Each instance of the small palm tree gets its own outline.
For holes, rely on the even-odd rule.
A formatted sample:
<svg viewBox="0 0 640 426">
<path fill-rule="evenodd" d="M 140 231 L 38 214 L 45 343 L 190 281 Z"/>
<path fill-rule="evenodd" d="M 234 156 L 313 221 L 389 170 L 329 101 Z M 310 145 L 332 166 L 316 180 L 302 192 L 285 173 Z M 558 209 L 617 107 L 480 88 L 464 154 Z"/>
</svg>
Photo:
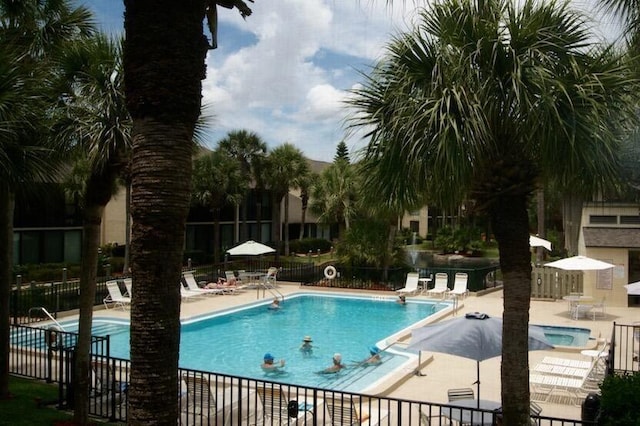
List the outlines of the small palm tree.
<svg viewBox="0 0 640 426">
<path fill-rule="evenodd" d="M 193 198 L 203 205 L 208 206 L 211 210 L 214 219 L 213 262 L 220 262 L 220 210 L 227 205 L 238 205 L 246 192 L 247 182 L 243 176 L 240 164 L 223 149 L 219 149 L 203 155 L 194 160 L 193 181 L 193 189 L 192 194 Z"/>
<path fill-rule="evenodd" d="M 57 137 L 64 143 L 73 147 L 78 162 L 85 165 L 84 185 L 81 196 L 83 201 L 83 226 L 82 261 L 80 277 L 80 305 L 79 334 L 76 355 L 76 383 L 74 419 L 80 423 L 87 423 L 89 405 L 90 356 L 92 315 L 95 296 L 102 217 L 106 206 L 118 189 L 118 181 L 128 164 L 131 145 L 131 121 L 125 104 L 120 42 L 101 35 L 68 46 L 62 54 L 59 63 L 62 70 L 60 77 L 61 85 L 68 84 L 64 91 L 65 103 L 60 112 L 62 117 L 56 125 Z"/>
<path fill-rule="evenodd" d="M 527 331 L 531 289 L 531 272 L 527 205 L 538 181 L 556 181 L 567 190 L 591 194 L 616 181 L 618 136 L 622 127 L 635 119 L 637 81 L 631 77 L 623 59 L 613 50 L 591 46 L 584 18 L 568 9 L 567 5 L 554 2 L 487 0 L 443 0 L 422 11 L 417 28 L 393 38 L 385 57 L 370 74 L 363 88 L 356 91 L 352 104 L 359 111 L 352 124 L 367 127 L 371 139 L 365 154 L 365 175 L 383 203 L 413 205 L 424 196 L 442 206 L 454 206 L 468 196 L 488 212 L 498 242 L 504 286 L 504 334 L 502 358 L 502 404 L 505 424 L 529 424 L 528 341 Z"/>
</svg>

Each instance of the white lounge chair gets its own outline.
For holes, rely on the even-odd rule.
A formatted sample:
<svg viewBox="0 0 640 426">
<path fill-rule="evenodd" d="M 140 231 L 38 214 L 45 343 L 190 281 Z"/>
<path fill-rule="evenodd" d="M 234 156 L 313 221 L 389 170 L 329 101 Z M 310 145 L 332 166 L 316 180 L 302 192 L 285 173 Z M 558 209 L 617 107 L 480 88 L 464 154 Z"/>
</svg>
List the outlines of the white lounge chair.
<svg viewBox="0 0 640 426">
<path fill-rule="evenodd" d="M 435 281 L 434 288 L 427 290 L 427 295 L 440 295 L 444 298 L 445 294 L 449 292 L 448 283 L 448 277 L 447 273 L 435 273 Z"/>
<path fill-rule="evenodd" d="M 116 307 L 121 307 L 124 311 L 131 303 L 131 298 L 123 296 L 119 287 L 118 282 L 114 280 L 115 281 L 107 281 L 106 284 L 109 293 L 103 300 L 106 309 L 108 309 L 110 304 Z"/>
<path fill-rule="evenodd" d="M 183 273 L 183 278 L 188 287 L 188 291 L 197 292 L 206 295 L 219 295 L 224 293 L 224 290 L 220 288 L 215 288 L 211 289 L 207 288 L 200 288 L 197 283 L 194 276 L 192 272 Z"/>
<path fill-rule="evenodd" d="M 133 296 L 132 287 L 132 278 L 126 278 L 122 280 L 126 290 L 126 296 L 131 298 Z"/>
<path fill-rule="evenodd" d="M 182 300 L 189 300 L 204 297 L 204 293 L 197 291 L 193 291 L 186 289 L 182 283 L 183 282 L 179 282 L 179 284 L 181 295 Z"/>
<path fill-rule="evenodd" d="M 407 274 L 405 283 L 405 287 L 395 291 L 399 294 L 406 295 L 413 295 L 419 292 L 421 290 L 418 288 L 419 280 L 419 273 L 411 272 Z"/>
<path fill-rule="evenodd" d="M 468 273 L 456 273 L 455 275 L 454 288 L 448 292 L 449 295 L 453 295 L 464 298 L 468 295 Z"/>
<path fill-rule="evenodd" d="M 373 403 L 368 403 L 361 401 L 357 402 L 350 398 L 345 397 L 343 398 L 328 399 L 326 404 L 331 422 L 330 424 L 337 425 L 374 425 L 383 424 L 383 420 L 388 417 L 389 411 L 383 409 L 377 410 L 377 404 Z"/>
<path fill-rule="evenodd" d="M 272 387 L 268 384 L 257 386 L 257 389 L 263 409 L 264 424 L 298 424 L 298 420 L 302 424 L 306 424 L 306 416 L 313 413 L 312 407 L 307 407 L 306 402 L 299 399 L 297 416 L 292 418 L 289 414 L 289 398 L 286 393 L 282 392 L 279 387 Z M 318 399 L 317 404 L 321 406 L 323 400 Z"/>
</svg>

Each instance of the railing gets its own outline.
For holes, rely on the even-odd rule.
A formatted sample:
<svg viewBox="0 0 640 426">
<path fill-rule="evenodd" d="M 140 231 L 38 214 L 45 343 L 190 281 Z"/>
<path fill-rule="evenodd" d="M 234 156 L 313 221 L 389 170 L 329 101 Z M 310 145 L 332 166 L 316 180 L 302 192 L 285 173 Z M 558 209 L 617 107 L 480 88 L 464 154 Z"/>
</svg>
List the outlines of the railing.
<svg viewBox="0 0 640 426">
<path fill-rule="evenodd" d="M 370 424 L 414 426 L 445 425 L 458 418 L 473 423 L 481 420 L 483 424 L 499 424 L 499 412 L 472 408 L 461 408 L 452 404 L 440 404 L 290 385 L 268 381 L 180 368 L 178 372 L 180 424 L 185 426 L 214 424 L 244 425 L 295 424 L 299 425 L 358 424 L 368 415 Z M 10 373 L 55 382 L 59 385 L 59 408 L 72 409 L 74 349 L 77 338 L 74 333 L 58 332 L 53 341 L 47 333 L 51 330 L 13 325 L 11 331 Z M 92 376 L 90 382 L 90 414 L 116 421 L 126 421 L 128 406 L 128 378 L 130 374 L 130 361 L 108 357 L 109 337 L 94 337 L 92 341 Z M 537 425 L 596 425 L 591 422 L 543 416 L 531 415 Z"/>
<path fill-rule="evenodd" d="M 640 322 L 629 324 L 619 324 L 614 322 L 612 331 L 610 349 L 608 359 L 608 367 L 609 373 L 618 374 L 629 374 L 640 371 Z"/>
<path fill-rule="evenodd" d="M 32 313 L 36 311 L 38 311 L 42 312 L 52 321 L 53 321 L 57 328 L 61 331 L 65 331 L 64 329 L 50 313 L 43 307 L 33 307 L 29 309 L 28 316 L 28 323 L 32 323 L 33 321 L 33 317 Z"/>
<path fill-rule="evenodd" d="M 583 271 L 569 271 L 559 270 L 555 268 L 537 266 L 532 269 L 531 296 L 535 298 L 557 300 L 572 293 L 583 293 Z"/>
</svg>

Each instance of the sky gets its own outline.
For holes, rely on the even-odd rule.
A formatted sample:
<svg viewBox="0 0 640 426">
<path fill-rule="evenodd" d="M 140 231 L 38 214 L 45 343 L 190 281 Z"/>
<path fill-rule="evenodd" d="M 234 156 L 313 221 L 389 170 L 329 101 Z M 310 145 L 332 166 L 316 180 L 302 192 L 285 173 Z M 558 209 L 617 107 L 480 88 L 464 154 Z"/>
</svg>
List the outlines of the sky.
<svg viewBox="0 0 640 426">
<path fill-rule="evenodd" d="M 417 0 L 393 1 L 377 0 L 260 0 L 250 3 L 245 0 L 254 13 L 244 21 L 236 11 L 218 7 L 218 48 L 209 52 L 206 59 L 207 77 L 203 84 L 203 104 L 208 104 L 214 119 L 208 133 L 207 147 L 213 148 L 231 131 L 243 129 L 254 132 L 264 140 L 270 149 L 287 142 L 296 146 L 310 159 L 332 162 L 339 142 L 344 140 L 353 156 L 367 143 L 359 135 L 347 132 L 345 119 L 354 112 L 343 103 L 350 91 L 364 81 L 363 76 L 384 52 L 384 48 L 394 34 L 407 29 L 416 16 L 416 4 L 425 4 Z M 76 0 L 93 11 L 100 26 L 105 32 L 116 33 L 123 31 L 123 2 L 119 0 Z M 574 0 L 572 4 L 588 13 L 594 13 L 596 0 Z M 597 23 L 603 34 L 612 32 L 613 24 L 608 20 Z"/>
</svg>

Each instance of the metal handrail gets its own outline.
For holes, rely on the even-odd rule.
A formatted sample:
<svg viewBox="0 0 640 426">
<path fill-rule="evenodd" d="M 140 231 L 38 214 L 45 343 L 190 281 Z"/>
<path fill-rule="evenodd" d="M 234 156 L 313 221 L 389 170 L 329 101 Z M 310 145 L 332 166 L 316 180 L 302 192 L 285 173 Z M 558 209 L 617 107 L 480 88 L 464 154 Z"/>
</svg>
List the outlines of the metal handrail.
<svg viewBox="0 0 640 426">
<path fill-rule="evenodd" d="M 61 331 L 66 331 L 56 319 L 47 311 L 45 307 L 33 307 L 29 309 L 28 314 L 29 323 L 33 322 L 32 321 L 32 311 L 37 310 L 39 310 L 45 313 L 56 325 Z"/>
</svg>

